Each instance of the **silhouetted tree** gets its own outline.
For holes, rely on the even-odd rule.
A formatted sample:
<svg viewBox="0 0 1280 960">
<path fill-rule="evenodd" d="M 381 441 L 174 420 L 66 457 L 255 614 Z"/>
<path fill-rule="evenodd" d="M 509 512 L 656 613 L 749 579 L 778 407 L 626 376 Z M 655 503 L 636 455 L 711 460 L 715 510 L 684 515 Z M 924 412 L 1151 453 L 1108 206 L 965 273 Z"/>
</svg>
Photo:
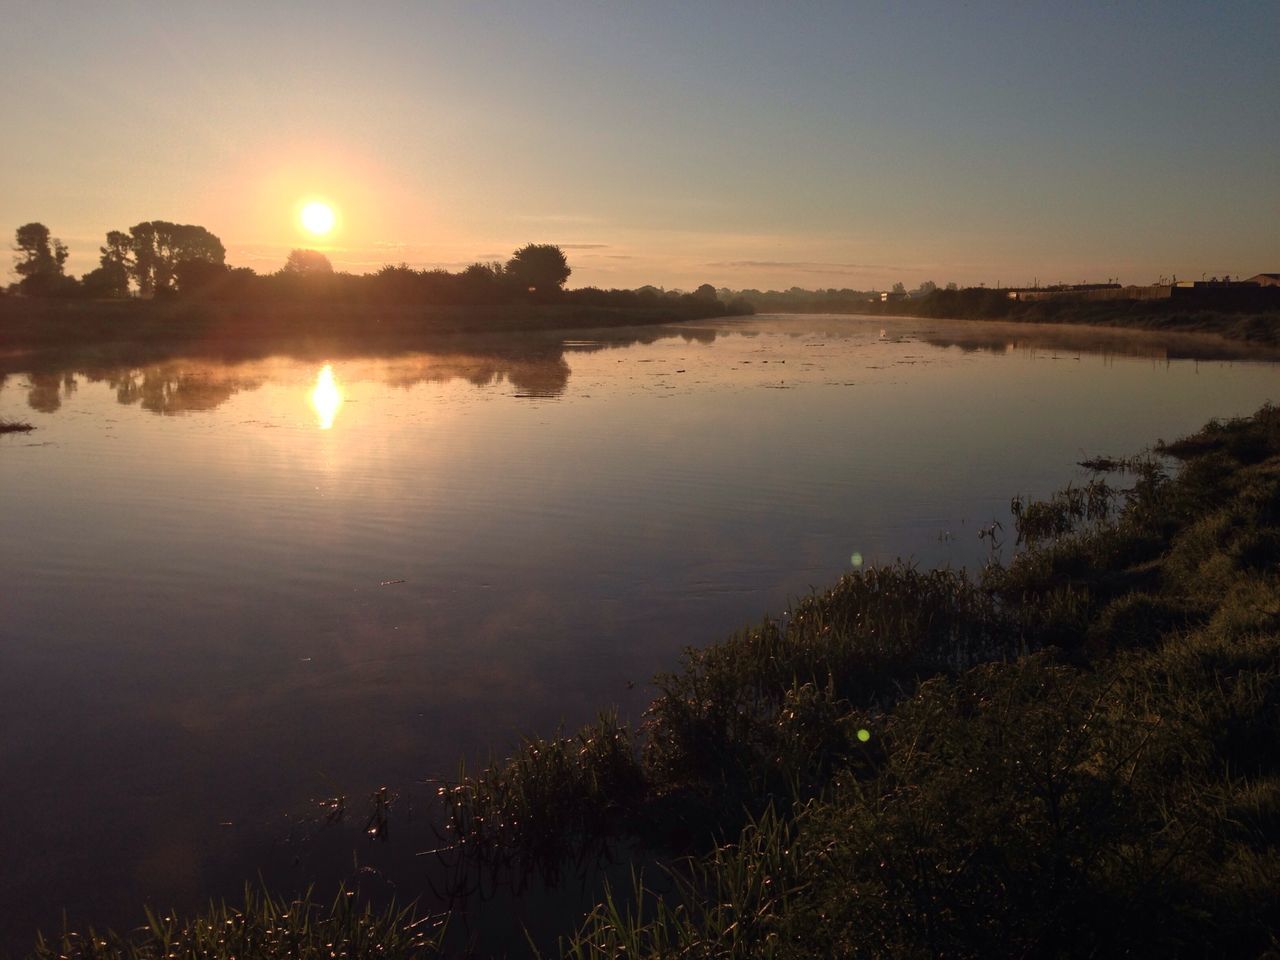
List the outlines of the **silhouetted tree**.
<svg viewBox="0 0 1280 960">
<path fill-rule="evenodd" d="M 127 232 L 113 230 L 107 233 L 105 243 L 100 249 L 100 264 L 105 267 L 112 263 L 127 268 L 132 259 L 133 250 L 131 237 Z"/>
<path fill-rule="evenodd" d="M 917 296 L 927 296 L 937 290 L 937 284 L 929 279 L 920 284 L 918 288 L 913 292 Z"/>
<path fill-rule="evenodd" d="M 504 274 L 504 268 L 500 262 L 494 261 L 488 263 L 482 262 L 471 263 L 460 275 L 464 280 L 477 285 L 494 283 L 501 280 Z"/>
<path fill-rule="evenodd" d="M 120 238 L 124 235 L 114 231 L 108 235 L 108 246 L 103 248 L 103 255 L 124 259 L 130 276 L 137 283 L 141 296 L 171 291 L 178 263 L 185 261 L 200 261 L 219 265 L 225 262 L 225 249 L 219 239 L 202 226 L 177 224 L 164 221 L 147 221 L 130 227 L 127 249 Z"/>
<path fill-rule="evenodd" d="M 906 294 L 906 289 L 904 283 L 898 282 L 894 284 L 893 283 L 892 292 L 896 294 Z"/>
<path fill-rule="evenodd" d="M 68 247 L 56 238 L 51 238 L 49 229 L 41 223 L 33 222 L 19 227 L 16 232 L 15 254 L 15 271 L 21 278 L 17 286 L 23 294 L 38 296 L 54 295 L 65 291 L 69 279 L 64 276 L 64 265 L 68 255 Z"/>
<path fill-rule="evenodd" d="M 572 272 L 560 247 L 548 244 L 529 244 L 516 251 L 506 265 L 505 274 L 514 284 L 528 288 L 531 292 L 550 293 L 561 289 Z"/>
<path fill-rule="evenodd" d="M 457 276 L 457 291 L 463 303 L 492 303 L 501 301 L 509 295 L 512 287 L 507 284 L 503 266 L 500 262 L 477 262 L 470 265 Z"/>
<path fill-rule="evenodd" d="M 957 291 L 959 288 L 956 282 L 952 281 L 947 283 L 945 287 L 946 291 Z"/>
<path fill-rule="evenodd" d="M 217 293 L 230 272 L 225 264 L 202 259 L 183 259 L 176 264 L 173 271 L 175 292 L 181 297 L 206 297 Z"/>
<path fill-rule="evenodd" d="M 107 234 L 105 246 L 100 247 L 100 266 L 84 275 L 81 281 L 82 295 L 93 298 L 127 298 L 129 291 L 130 238 L 128 234 L 118 231 L 111 231 Z"/>
<path fill-rule="evenodd" d="M 110 264 L 98 267 L 82 276 L 81 291 L 84 296 L 92 298 L 122 298 L 128 296 L 128 272 L 122 264 Z"/>
<path fill-rule="evenodd" d="M 281 271 L 281 274 L 301 276 L 332 275 L 334 271 L 331 263 L 327 256 L 319 251 L 310 249 L 294 249 L 289 255 Z"/>
<path fill-rule="evenodd" d="M 403 263 L 396 265 L 386 264 L 375 274 L 367 278 L 366 282 L 375 299 L 399 303 L 410 302 L 417 302 L 423 299 L 424 274 Z"/>
<path fill-rule="evenodd" d="M 710 284 L 705 283 L 696 288 L 693 295 L 699 299 L 708 300 L 718 300 L 718 295 L 715 287 Z"/>
<path fill-rule="evenodd" d="M 220 292 L 224 297 L 236 299 L 247 299 L 253 296 L 256 288 L 261 279 L 251 267 L 234 267 L 229 270 Z"/>
</svg>

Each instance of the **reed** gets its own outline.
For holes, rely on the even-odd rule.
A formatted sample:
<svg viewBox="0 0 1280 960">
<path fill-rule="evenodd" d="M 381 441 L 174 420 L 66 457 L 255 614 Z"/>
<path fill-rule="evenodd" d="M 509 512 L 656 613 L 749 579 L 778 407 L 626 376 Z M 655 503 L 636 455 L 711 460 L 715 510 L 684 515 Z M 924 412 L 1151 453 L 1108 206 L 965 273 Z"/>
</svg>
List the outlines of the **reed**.
<svg viewBox="0 0 1280 960">
<path fill-rule="evenodd" d="M 310 891 L 296 899 L 277 898 L 253 887 L 246 887 L 243 905 L 213 904 L 196 916 L 184 919 L 147 910 L 145 924 L 127 933 L 66 930 L 54 939 L 39 938 L 31 960 L 274 960 L 333 960 L 340 957 L 374 960 L 408 960 L 440 955 L 446 926 L 443 919 L 392 905 L 378 911 L 349 891 L 340 891 L 331 904 L 315 902 Z"/>
<path fill-rule="evenodd" d="M 609 842 L 629 823 L 634 822 L 646 799 L 647 783 L 639 764 L 634 735 L 611 711 L 570 737 L 527 739 L 517 753 L 504 763 L 492 764 L 474 778 L 461 771 L 457 781 L 437 789 L 444 811 L 441 846 L 433 852 L 451 869 L 451 896 L 462 897 L 483 887 L 486 876 L 496 883 L 501 870 L 520 879 L 539 872 L 548 883 L 557 881 L 563 864 L 605 854 Z"/>
</svg>

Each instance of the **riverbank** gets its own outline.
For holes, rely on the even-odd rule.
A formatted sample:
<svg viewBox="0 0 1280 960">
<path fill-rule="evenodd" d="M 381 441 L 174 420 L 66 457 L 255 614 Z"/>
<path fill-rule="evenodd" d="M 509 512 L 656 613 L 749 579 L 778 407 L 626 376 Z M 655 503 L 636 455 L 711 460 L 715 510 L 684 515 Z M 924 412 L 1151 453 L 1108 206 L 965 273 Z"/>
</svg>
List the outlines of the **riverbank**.
<svg viewBox="0 0 1280 960">
<path fill-rule="evenodd" d="M 533 303 L 499 306 L 434 306 L 312 301 L 237 302 L 165 300 L 66 300 L 0 297 L 0 368 L 13 372 L 53 358 L 98 363 L 127 358 L 157 361 L 177 356 L 252 358 L 278 353 L 307 356 L 339 352 L 409 349 L 430 339 L 507 333 L 653 326 L 675 322 L 724 318 L 728 309 L 718 301 L 674 297 L 656 306 L 607 307 L 583 303 Z M 1189 309 L 1178 301 L 1014 301 L 998 290 L 938 291 L 922 300 L 858 304 L 855 311 L 836 303 L 830 313 L 885 317 L 971 320 L 1207 335 L 1264 350 L 1280 346 L 1280 311 L 1234 312 Z"/>
<path fill-rule="evenodd" d="M 1271 346 L 1280 344 L 1280 308 L 1224 309 L 1207 307 L 1177 299 L 1153 300 L 1079 300 L 1070 298 L 1026 301 L 1011 299 L 1007 291 L 971 288 L 957 291 L 940 290 L 920 299 L 866 304 L 870 315 L 945 319 L 983 320 L 1036 324 L 1064 324 L 1127 328 L 1144 330 L 1215 334 L 1229 339 Z"/>
<path fill-rule="evenodd" d="M 1096 459 L 1094 480 L 1039 503 L 1014 502 L 1014 530 L 987 529 L 994 556 L 1022 545 L 1007 565 L 994 563 L 977 575 L 897 565 L 859 572 L 722 643 L 689 651 L 679 669 L 658 679 L 659 692 L 638 731 L 607 717 L 573 737 L 530 741 L 518 755 L 442 792 L 442 812 L 454 840 L 443 853 L 466 871 L 553 874 L 603 851 L 666 858 L 675 883 L 646 874 L 636 890 L 602 902 L 580 928 L 566 926 L 565 956 L 670 956 L 696 948 L 709 955 L 790 956 L 1261 955 L 1280 932 L 1280 769 L 1274 749 L 1280 728 L 1280 412 L 1268 406 L 1248 419 L 1211 425 L 1146 457 Z M 260 938 L 245 956 L 282 956 L 283 944 Z M 90 955 L 82 940 L 54 946 L 44 955 Z M 152 934 L 146 956 L 162 954 L 161 938 Z M 96 956 L 129 955 L 121 944 Z"/>
<path fill-rule="evenodd" d="M 643 326 L 724 316 L 727 310 L 717 301 L 681 300 L 654 306 L 612 307 L 575 303 L 534 303 L 494 306 L 435 306 L 315 301 L 271 301 L 257 302 L 162 300 L 70 300 L 0 297 L 0 355 L 13 370 L 15 359 L 54 354 L 99 358 L 120 354 L 157 359 L 172 355 L 259 356 L 273 351 L 304 352 L 341 345 L 378 349 L 430 338 L 480 334 Z"/>
</svg>

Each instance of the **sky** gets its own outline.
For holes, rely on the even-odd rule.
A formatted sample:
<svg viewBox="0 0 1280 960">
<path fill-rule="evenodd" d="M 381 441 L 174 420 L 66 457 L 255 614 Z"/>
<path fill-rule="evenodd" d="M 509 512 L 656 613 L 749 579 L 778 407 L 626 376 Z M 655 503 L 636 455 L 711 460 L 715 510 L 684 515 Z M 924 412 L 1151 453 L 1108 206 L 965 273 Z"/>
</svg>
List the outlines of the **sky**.
<svg viewBox="0 0 1280 960">
<path fill-rule="evenodd" d="M 229 264 L 273 272 L 295 246 L 323 249 L 337 268 L 361 273 L 391 262 L 455 270 L 477 260 L 503 260 L 527 242 L 560 244 L 574 270 L 569 286 L 883 289 L 896 282 L 1007 285 L 1117 279 L 1128 284 L 1280 270 L 1280 3 L 1093 3 L 665 2 L 377 2 L 241 0 L 77 3 L 0 0 L 0 230 L 39 220 L 70 246 L 69 272 L 91 270 L 106 231 L 153 219 L 204 225 L 224 241 Z M 298 207 L 312 197 L 331 202 L 340 218 L 334 234 L 318 242 L 298 226 Z"/>
</svg>

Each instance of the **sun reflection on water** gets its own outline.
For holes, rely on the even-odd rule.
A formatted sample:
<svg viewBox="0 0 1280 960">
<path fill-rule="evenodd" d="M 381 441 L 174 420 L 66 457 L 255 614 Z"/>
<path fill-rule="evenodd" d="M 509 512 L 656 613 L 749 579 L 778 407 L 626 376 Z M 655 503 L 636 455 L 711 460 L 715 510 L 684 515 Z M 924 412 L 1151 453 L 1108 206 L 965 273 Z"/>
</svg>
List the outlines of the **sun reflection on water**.
<svg viewBox="0 0 1280 960">
<path fill-rule="evenodd" d="M 343 401 L 343 392 L 335 381 L 331 364 L 325 364 L 317 374 L 316 383 L 309 396 L 310 402 L 317 415 L 317 422 L 320 429 L 327 430 L 331 428 Z"/>
</svg>

